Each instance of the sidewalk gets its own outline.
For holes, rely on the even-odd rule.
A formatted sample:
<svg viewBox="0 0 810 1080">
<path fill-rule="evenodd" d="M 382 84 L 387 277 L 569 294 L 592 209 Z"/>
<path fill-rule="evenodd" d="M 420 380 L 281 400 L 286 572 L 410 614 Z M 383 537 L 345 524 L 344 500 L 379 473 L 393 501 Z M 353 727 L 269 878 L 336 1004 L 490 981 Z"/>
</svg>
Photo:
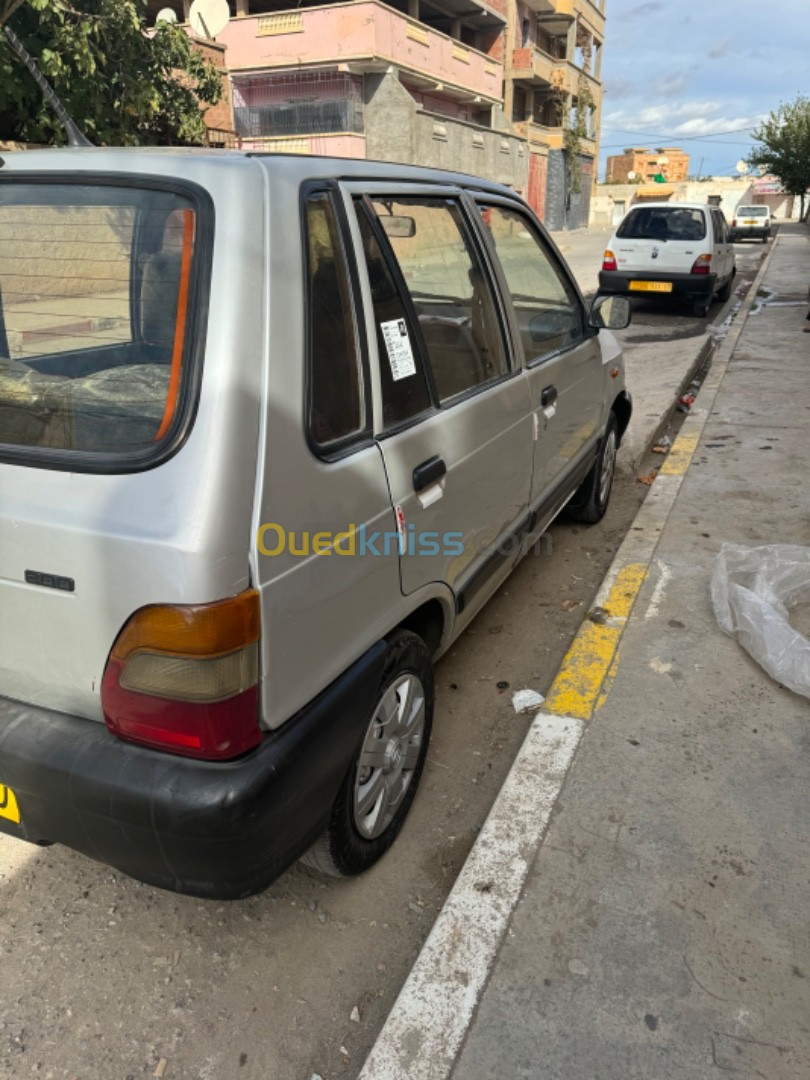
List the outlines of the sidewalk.
<svg viewBox="0 0 810 1080">
<path fill-rule="evenodd" d="M 722 542 L 806 544 L 810 341 L 803 331 L 810 269 L 810 237 L 803 226 L 784 226 L 749 308 L 719 350 L 703 389 L 563 667 L 471 855 L 361 1075 L 366 1080 L 397 1077 L 466 1080 L 700 1080 L 727 1075 L 736 1080 L 805 1080 L 810 1074 L 810 702 L 775 685 L 715 623 L 708 580 Z"/>
</svg>

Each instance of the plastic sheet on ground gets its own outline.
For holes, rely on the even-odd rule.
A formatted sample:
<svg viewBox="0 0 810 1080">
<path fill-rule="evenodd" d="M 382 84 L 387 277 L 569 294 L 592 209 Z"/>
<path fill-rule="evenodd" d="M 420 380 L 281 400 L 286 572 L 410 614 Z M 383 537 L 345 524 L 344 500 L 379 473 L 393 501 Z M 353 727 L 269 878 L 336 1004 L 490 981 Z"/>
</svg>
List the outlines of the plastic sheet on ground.
<svg viewBox="0 0 810 1080">
<path fill-rule="evenodd" d="M 810 548 L 794 545 L 769 545 L 751 548 L 727 543 L 721 549 L 715 563 L 711 584 L 713 606 L 720 627 L 737 640 L 774 680 L 797 693 L 810 697 L 810 641 L 790 624 L 788 611 L 796 605 L 810 601 Z"/>
</svg>

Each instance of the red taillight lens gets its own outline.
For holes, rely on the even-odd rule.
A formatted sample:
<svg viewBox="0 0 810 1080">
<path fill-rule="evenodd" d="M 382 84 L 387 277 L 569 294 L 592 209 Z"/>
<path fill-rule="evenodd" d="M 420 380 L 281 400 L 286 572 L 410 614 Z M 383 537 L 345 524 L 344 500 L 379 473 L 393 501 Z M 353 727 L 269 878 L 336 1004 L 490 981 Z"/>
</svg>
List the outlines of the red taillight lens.
<svg viewBox="0 0 810 1080">
<path fill-rule="evenodd" d="M 256 746 L 262 740 L 258 720 L 258 669 L 259 599 L 256 590 L 248 590 L 231 599 L 207 605 L 183 606 L 152 605 L 134 613 L 118 636 L 107 664 L 102 683 L 102 705 L 108 729 L 122 739 L 192 757 L 214 760 L 233 758 Z"/>
<path fill-rule="evenodd" d="M 617 265 L 614 253 L 609 249 L 605 251 L 603 258 L 602 270 L 607 271 L 617 271 Z"/>
<path fill-rule="evenodd" d="M 737 220 L 735 217 L 732 221 L 732 227 L 737 227 Z"/>
<path fill-rule="evenodd" d="M 691 274 L 696 275 L 706 275 L 710 273 L 712 256 L 711 254 L 701 254 L 695 261 L 691 270 Z"/>
</svg>

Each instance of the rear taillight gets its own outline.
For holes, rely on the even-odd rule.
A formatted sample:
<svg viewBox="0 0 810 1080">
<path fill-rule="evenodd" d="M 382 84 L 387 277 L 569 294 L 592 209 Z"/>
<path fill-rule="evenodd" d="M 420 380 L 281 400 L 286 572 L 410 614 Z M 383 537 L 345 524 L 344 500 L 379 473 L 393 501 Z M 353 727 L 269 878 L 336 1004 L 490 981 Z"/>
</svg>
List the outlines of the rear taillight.
<svg viewBox="0 0 810 1080">
<path fill-rule="evenodd" d="M 609 249 L 604 252 L 602 268 L 603 271 L 617 271 L 617 266 L 616 259 L 614 253 Z"/>
<path fill-rule="evenodd" d="M 712 256 L 711 254 L 701 254 L 695 261 L 691 269 L 691 274 L 696 275 L 706 275 L 710 273 Z"/>
<path fill-rule="evenodd" d="M 259 744 L 261 737 L 258 719 L 258 678 L 259 594 L 253 589 L 227 600 L 205 605 L 174 606 L 154 605 L 139 610 L 130 618 L 116 640 L 105 669 L 101 693 L 103 710 L 108 729 L 122 739 L 196 758 L 219 760 L 236 757 Z"/>
<path fill-rule="evenodd" d="M 732 227 L 737 227 L 737 220 L 735 217 L 732 221 Z"/>
</svg>

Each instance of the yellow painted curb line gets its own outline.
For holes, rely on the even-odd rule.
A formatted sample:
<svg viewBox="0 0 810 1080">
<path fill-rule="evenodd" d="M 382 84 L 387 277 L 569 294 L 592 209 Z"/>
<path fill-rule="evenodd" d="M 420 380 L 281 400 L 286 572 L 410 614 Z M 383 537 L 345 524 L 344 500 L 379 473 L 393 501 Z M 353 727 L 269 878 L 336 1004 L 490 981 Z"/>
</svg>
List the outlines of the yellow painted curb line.
<svg viewBox="0 0 810 1080">
<path fill-rule="evenodd" d="M 684 475 L 689 468 L 700 438 L 701 431 L 681 431 L 671 449 L 660 470 L 659 475 Z"/>
<path fill-rule="evenodd" d="M 602 609 L 599 622 L 586 620 L 571 645 L 543 706 L 544 711 L 585 720 L 590 719 L 595 709 L 601 690 L 610 670 L 629 615 L 649 570 L 649 563 L 632 563 L 623 567 L 618 573 Z"/>
</svg>

